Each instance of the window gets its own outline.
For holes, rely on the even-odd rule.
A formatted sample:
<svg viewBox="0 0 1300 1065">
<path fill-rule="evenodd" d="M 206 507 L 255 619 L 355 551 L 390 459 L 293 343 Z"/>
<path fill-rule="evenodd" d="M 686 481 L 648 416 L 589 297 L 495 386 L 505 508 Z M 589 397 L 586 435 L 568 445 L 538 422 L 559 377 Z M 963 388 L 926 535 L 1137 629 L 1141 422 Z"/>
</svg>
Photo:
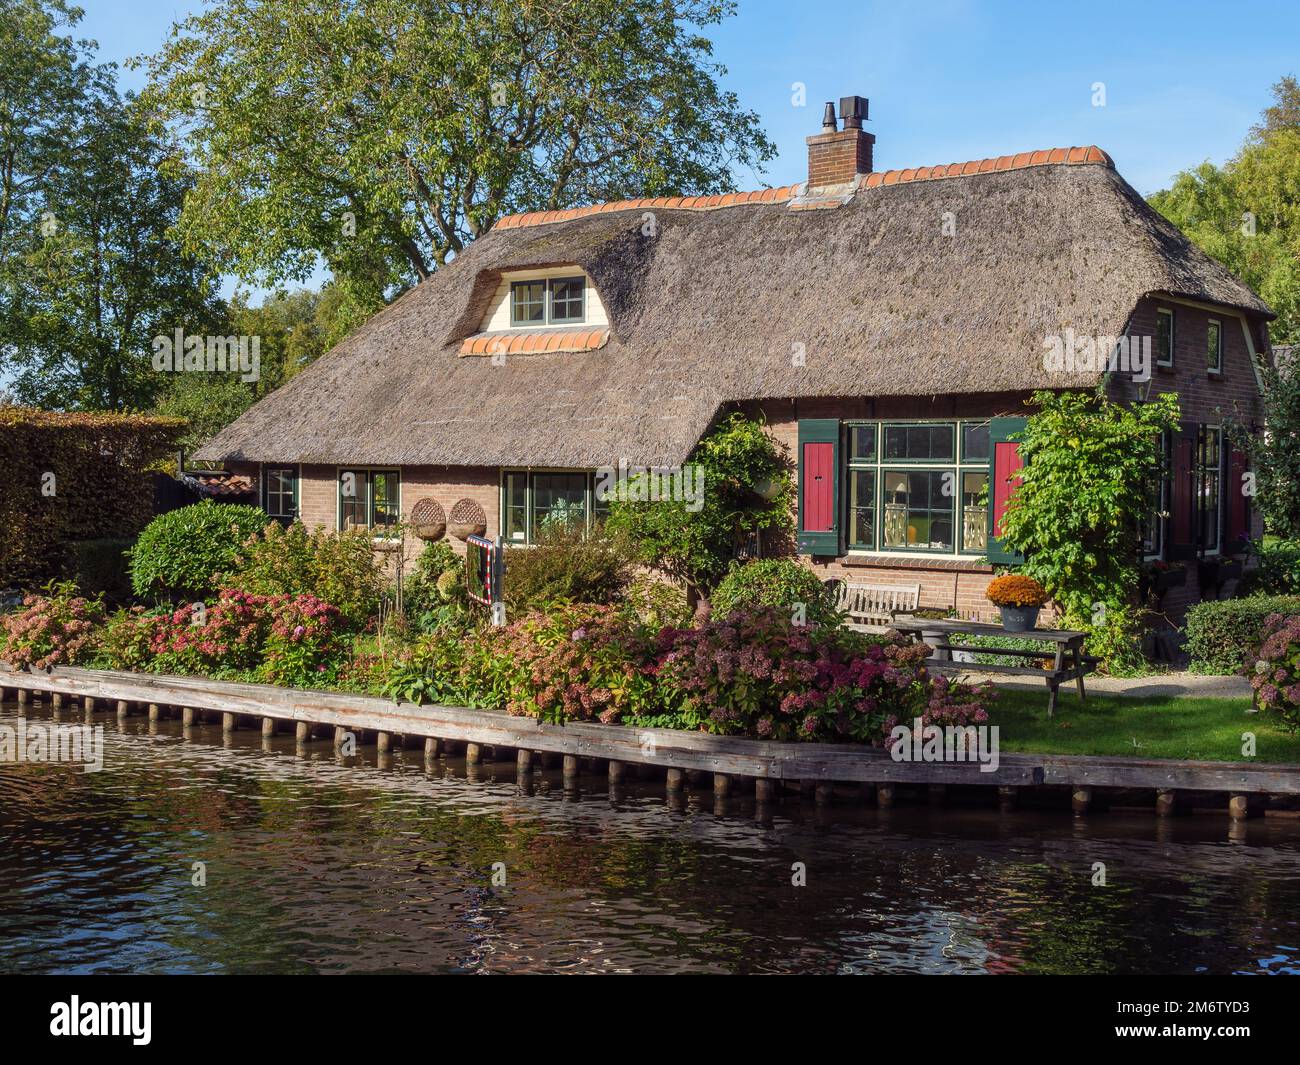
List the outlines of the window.
<svg viewBox="0 0 1300 1065">
<path fill-rule="evenodd" d="M 298 516 L 298 473 L 296 467 L 269 466 L 264 468 L 263 485 L 263 508 L 270 517 L 286 526 L 293 522 Z"/>
<path fill-rule="evenodd" d="M 1221 323 L 1217 320 L 1212 319 L 1208 321 L 1207 332 L 1207 370 L 1214 375 L 1222 372 L 1222 330 Z"/>
<path fill-rule="evenodd" d="M 551 283 L 551 322 L 567 322 L 581 323 L 585 318 L 585 282 L 583 278 L 554 279 Z"/>
<path fill-rule="evenodd" d="M 1222 525 L 1222 490 L 1223 486 L 1222 467 L 1223 456 L 1222 441 L 1222 431 L 1219 427 L 1202 425 L 1198 433 L 1196 470 L 1197 518 L 1197 544 L 1204 553 L 1217 553 L 1220 549 L 1220 533 Z"/>
<path fill-rule="evenodd" d="M 1160 449 L 1160 468 L 1147 488 L 1147 519 L 1143 527 L 1143 554 L 1146 559 L 1162 558 L 1163 554 L 1169 494 L 1170 458 L 1171 448 L 1170 433 L 1161 434 Z"/>
<path fill-rule="evenodd" d="M 987 549 L 988 475 L 990 448 L 989 422 L 953 422 L 913 423 L 854 423 L 847 425 L 846 478 L 847 545 L 850 550 L 914 552 L 983 555 Z"/>
<path fill-rule="evenodd" d="M 511 326 L 540 326 L 548 324 L 572 324 L 585 322 L 585 277 L 514 281 L 511 286 Z"/>
<path fill-rule="evenodd" d="M 347 469 L 339 472 L 339 528 L 343 530 L 363 528 L 377 530 L 383 534 L 395 529 L 400 517 L 400 474 L 394 470 Z"/>
<path fill-rule="evenodd" d="M 1158 366 L 1172 367 L 1174 363 L 1174 313 L 1172 309 L 1158 309 L 1157 314 L 1155 343 L 1156 351 L 1156 362 Z"/>
<path fill-rule="evenodd" d="M 544 281 L 514 282 L 511 288 L 511 325 L 539 325 L 545 323 L 546 284 Z"/>
<path fill-rule="evenodd" d="M 532 544 L 548 529 L 567 526 L 588 530 L 608 513 L 608 504 L 595 498 L 594 475 L 582 472 L 542 471 L 538 472 L 504 471 L 501 483 L 501 536 L 503 540 L 517 544 Z"/>
</svg>

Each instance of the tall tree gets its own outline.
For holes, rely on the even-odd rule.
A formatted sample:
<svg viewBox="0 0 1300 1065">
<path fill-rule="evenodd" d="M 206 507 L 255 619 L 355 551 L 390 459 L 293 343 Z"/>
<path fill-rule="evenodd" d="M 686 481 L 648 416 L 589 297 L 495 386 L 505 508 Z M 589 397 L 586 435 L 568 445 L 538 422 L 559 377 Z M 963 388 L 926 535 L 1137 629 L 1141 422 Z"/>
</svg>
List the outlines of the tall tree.
<svg viewBox="0 0 1300 1065">
<path fill-rule="evenodd" d="M 23 255 L 21 275 L 14 285 L 13 313 L 21 322 L 6 357 L 14 376 L 13 391 L 22 401 L 46 407 L 116 410 L 147 407 L 167 381 L 153 366 L 153 338 L 180 329 L 191 335 L 209 333 L 219 316 L 207 272 L 169 236 L 178 217 L 187 179 L 182 171 L 167 165 L 175 147 L 149 129 L 137 105 L 106 86 L 87 107 L 85 142 L 41 183 L 41 233 Z"/>
<path fill-rule="evenodd" d="M 1235 157 L 1221 168 L 1208 162 L 1177 175 L 1171 187 L 1149 197 L 1153 206 L 1180 227 L 1195 243 L 1249 283 L 1279 315 L 1270 332 L 1277 343 L 1300 343 L 1300 87 L 1294 77 L 1283 77 L 1273 87 L 1273 101 Z"/>
<path fill-rule="evenodd" d="M 733 13 L 730 0 L 217 0 L 212 8 L 177 25 L 163 50 L 143 61 L 152 79 L 145 98 L 162 119 L 183 125 L 198 178 L 179 223 L 187 246 L 247 280 L 275 283 L 304 278 L 324 260 L 337 277 L 375 297 L 427 276 L 505 213 L 525 209 L 555 209 L 608 198 L 729 191 L 734 169 L 760 166 L 774 151 L 754 116 L 719 86 L 708 40 L 698 31 Z"/>
</svg>

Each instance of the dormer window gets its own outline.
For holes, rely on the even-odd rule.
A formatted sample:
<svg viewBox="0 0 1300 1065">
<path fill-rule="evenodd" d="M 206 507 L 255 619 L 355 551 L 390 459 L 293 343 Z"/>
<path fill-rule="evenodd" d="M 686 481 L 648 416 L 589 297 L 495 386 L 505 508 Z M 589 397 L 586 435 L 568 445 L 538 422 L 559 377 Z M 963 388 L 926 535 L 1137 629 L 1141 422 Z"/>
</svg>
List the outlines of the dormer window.
<svg viewBox="0 0 1300 1065">
<path fill-rule="evenodd" d="M 511 326 L 534 326 L 583 323 L 586 318 L 586 285 L 584 277 L 567 277 L 512 282 L 511 288 Z"/>
</svg>

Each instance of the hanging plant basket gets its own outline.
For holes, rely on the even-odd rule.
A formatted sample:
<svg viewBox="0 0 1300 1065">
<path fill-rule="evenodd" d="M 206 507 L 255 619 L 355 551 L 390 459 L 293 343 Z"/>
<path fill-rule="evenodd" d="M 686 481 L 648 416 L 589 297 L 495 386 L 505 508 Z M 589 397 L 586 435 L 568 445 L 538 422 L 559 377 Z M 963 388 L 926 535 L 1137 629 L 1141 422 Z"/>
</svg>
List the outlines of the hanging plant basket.
<svg viewBox="0 0 1300 1065">
<path fill-rule="evenodd" d="M 473 500 L 463 497 L 454 504 L 448 518 L 448 523 L 451 534 L 462 541 L 473 535 L 483 535 L 486 531 L 486 517 L 481 506 Z"/>
<path fill-rule="evenodd" d="M 419 538 L 426 541 L 436 541 L 444 535 L 447 523 L 445 513 L 441 505 L 430 497 L 423 497 L 416 502 L 412 508 L 410 518 L 414 533 Z"/>
</svg>

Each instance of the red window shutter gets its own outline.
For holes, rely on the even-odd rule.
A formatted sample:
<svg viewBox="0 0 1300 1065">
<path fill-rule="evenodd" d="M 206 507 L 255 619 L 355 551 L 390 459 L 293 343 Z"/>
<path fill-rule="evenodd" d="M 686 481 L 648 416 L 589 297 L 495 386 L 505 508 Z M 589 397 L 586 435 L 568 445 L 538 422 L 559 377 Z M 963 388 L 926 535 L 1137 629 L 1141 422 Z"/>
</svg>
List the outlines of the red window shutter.
<svg viewBox="0 0 1300 1065">
<path fill-rule="evenodd" d="M 804 530 L 811 532 L 828 532 L 834 530 L 834 444 L 829 442 L 804 443 Z"/>
<path fill-rule="evenodd" d="M 1189 558 L 1193 554 L 1196 497 L 1194 492 L 1196 425 L 1183 427 L 1174 439 L 1169 500 L 1169 557 L 1174 560 Z"/>
<path fill-rule="evenodd" d="M 1012 441 L 1002 441 L 994 444 L 993 519 L 995 536 L 1002 536 L 1002 520 L 1008 503 L 1021 481 L 1018 471 L 1023 467 L 1023 459 L 1019 450 L 1019 443 Z"/>
</svg>

